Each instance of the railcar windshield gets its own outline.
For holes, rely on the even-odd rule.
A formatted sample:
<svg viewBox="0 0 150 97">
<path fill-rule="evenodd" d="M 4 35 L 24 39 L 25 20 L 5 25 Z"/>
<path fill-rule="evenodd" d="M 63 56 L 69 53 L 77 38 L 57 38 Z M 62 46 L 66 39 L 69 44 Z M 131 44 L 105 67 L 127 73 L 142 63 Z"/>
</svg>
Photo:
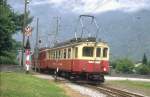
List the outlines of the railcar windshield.
<svg viewBox="0 0 150 97">
<path fill-rule="evenodd" d="M 82 55 L 85 57 L 93 57 L 94 47 L 83 47 L 82 51 Z"/>
<path fill-rule="evenodd" d="M 97 48 L 96 51 L 96 57 L 101 57 L 101 48 Z"/>
<path fill-rule="evenodd" d="M 103 51 L 103 57 L 106 58 L 107 57 L 108 49 L 109 48 L 104 48 Z"/>
</svg>

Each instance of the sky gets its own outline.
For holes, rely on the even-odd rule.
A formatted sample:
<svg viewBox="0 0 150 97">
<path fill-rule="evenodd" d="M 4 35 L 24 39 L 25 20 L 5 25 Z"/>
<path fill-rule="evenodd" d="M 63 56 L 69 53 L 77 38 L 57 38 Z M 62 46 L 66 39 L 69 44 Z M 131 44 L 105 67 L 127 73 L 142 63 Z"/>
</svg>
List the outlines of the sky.
<svg viewBox="0 0 150 97">
<path fill-rule="evenodd" d="M 58 39 L 59 41 L 63 41 L 69 39 L 74 36 L 76 25 L 81 26 L 78 22 L 78 16 L 82 14 L 92 15 L 96 17 L 97 22 L 100 27 L 100 31 L 98 35 L 98 37 L 108 42 L 111 48 L 112 56 L 115 57 L 121 56 L 126 57 L 130 57 L 140 59 L 139 55 L 141 55 L 146 52 L 149 57 L 150 55 L 150 21 L 150 0 L 29 0 L 30 2 L 27 7 L 28 10 L 30 10 L 31 16 L 34 16 L 34 19 L 31 25 L 34 28 L 33 33 L 30 40 L 31 40 L 32 44 L 35 44 L 35 39 L 36 19 L 38 16 L 39 20 L 39 31 L 40 35 L 39 37 L 42 41 L 41 47 L 42 46 L 46 46 L 50 45 L 53 41 L 53 36 L 50 35 L 56 31 L 56 17 L 59 17 L 59 30 Z M 8 0 L 9 3 L 15 11 L 19 13 L 23 13 L 24 11 L 24 0 Z M 14 38 L 20 41 L 22 40 L 22 35 L 18 33 L 18 34 L 14 35 Z M 90 27 L 86 27 L 91 30 L 92 28 Z M 89 23 L 84 23 L 87 24 Z"/>
<path fill-rule="evenodd" d="M 148 0 L 69 0 L 71 1 L 65 0 L 46 0 L 44 1 L 39 2 L 39 1 L 34 2 L 33 6 L 34 5 L 38 5 L 47 3 L 51 4 L 55 7 L 59 7 L 65 10 L 72 11 L 72 12 L 80 14 L 87 13 L 89 14 L 90 13 L 98 14 L 101 13 L 114 10 L 120 10 L 126 12 L 133 12 L 138 11 L 142 9 L 149 9 L 150 5 L 150 1 Z"/>
<path fill-rule="evenodd" d="M 32 6 L 36 6 L 47 5 L 47 4 L 53 8 L 55 9 L 60 8 L 65 12 L 65 11 L 70 12 L 72 12 L 78 14 L 98 14 L 109 11 L 118 10 L 125 12 L 135 12 L 139 11 L 143 9 L 148 9 L 149 11 L 150 7 L 150 0 L 29 0 L 30 4 L 28 5 Z M 23 7 L 23 0 L 7 0 L 11 2 L 9 3 L 12 3 L 14 8 L 19 9 Z M 15 1 L 17 2 L 14 2 Z"/>
</svg>

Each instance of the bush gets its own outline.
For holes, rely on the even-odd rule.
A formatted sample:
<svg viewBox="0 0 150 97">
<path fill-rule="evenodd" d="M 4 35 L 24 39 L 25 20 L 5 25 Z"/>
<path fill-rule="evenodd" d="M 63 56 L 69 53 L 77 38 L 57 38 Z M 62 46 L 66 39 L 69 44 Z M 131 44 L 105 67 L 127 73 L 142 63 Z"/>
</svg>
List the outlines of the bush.
<svg viewBox="0 0 150 97">
<path fill-rule="evenodd" d="M 133 73 L 134 63 L 133 65 L 132 61 L 126 58 L 122 59 L 120 59 L 116 61 L 116 66 L 115 70 L 116 72 L 127 73 Z"/>
<path fill-rule="evenodd" d="M 5 64 L 3 65 L 7 64 L 18 65 L 18 61 L 14 59 L 8 58 L 10 57 L 0 56 L 0 64 Z"/>
<path fill-rule="evenodd" d="M 116 67 L 116 62 L 115 61 L 111 61 L 110 63 L 110 67 L 111 65 L 114 70 Z"/>
<path fill-rule="evenodd" d="M 143 64 L 135 68 L 136 72 L 136 73 L 144 75 L 150 74 L 150 66 L 148 66 Z"/>
<path fill-rule="evenodd" d="M 5 52 L 5 55 L 2 56 L 1 54 L 0 59 L 0 64 L 9 64 L 18 65 L 18 60 L 17 62 L 15 53 Z"/>
</svg>

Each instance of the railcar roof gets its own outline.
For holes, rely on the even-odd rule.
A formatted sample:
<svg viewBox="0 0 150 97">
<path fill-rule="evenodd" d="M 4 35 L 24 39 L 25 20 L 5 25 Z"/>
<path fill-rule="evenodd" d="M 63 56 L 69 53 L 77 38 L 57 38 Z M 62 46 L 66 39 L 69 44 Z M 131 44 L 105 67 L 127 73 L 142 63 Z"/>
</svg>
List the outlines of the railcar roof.
<svg viewBox="0 0 150 97">
<path fill-rule="evenodd" d="M 58 43 L 54 46 L 55 47 L 53 48 L 58 47 L 71 44 L 77 44 L 83 42 L 96 42 L 96 38 L 92 37 L 88 37 L 90 38 L 74 38 L 64 42 Z"/>
<path fill-rule="evenodd" d="M 79 45 L 85 42 L 88 43 L 86 42 L 92 43 L 96 43 L 96 38 L 94 37 L 90 37 L 88 38 L 74 38 L 67 41 L 58 43 L 56 44 L 52 47 L 45 48 L 41 48 L 40 51 L 47 50 L 47 49 L 51 49 L 60 48 L 68 46 L 74 46 Z M 100 40 L 97 42 L 100 43 L 98 42 L 106 44 L 108 43 Z"/>
</svg>

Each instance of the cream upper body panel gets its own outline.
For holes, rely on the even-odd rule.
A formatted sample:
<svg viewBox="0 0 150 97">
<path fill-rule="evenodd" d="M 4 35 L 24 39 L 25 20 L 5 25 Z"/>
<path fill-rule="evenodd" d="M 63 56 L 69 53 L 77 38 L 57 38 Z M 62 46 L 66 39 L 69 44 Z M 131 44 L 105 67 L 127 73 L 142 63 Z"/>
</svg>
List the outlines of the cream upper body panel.
<svg viewBox="0 0 150 97">
<path fill-rule="evenodd" d="M 78 46 L 79 51 L 78 52 L 78 58 L 81 59 L 95 60 L 108 60 L 109 58 L 109 45 L 108 47 L 107 43 L 99 42 L 98 43 L 92 42 L 86 42 L 82 43 L 82 44 Z M 93 47 L 93 56 L 83 56 L 83 48 L 86 47 Z M 99 57 L 96 56 L 97 50 L 97 48 L 100 48 L 100 53 L 101 53 Z M 104 51 L 103 51 L 105 48 L 107 48 L 106 56 L 105 57 L 103 56 L 104 54 L 103 55 Z"/>
<path fill-rule="evenodd" d="M 92 42 L 81 42 L 77 44 L 73 44 L 59 47 L 46 49 L 41 51 L 39 52 L 41 52 L 45 51 L 46 53 L 46 59 L 76 59 L 91 60 L 109 60 L 109 45 L 108 47 L 107 43 L 101 42 L 96 42 L 98 43 Z M 89 52 L 87 51 L 84 51 L 83 49 L 87 50 L 86 48 L 88 48 L 92 49 L 92 51 L 91 56 L 84 56 L 84 52 L 85 54 Z M 99 53 L 97 57 L 97 48 L 99 49 Z"/>
</svg>

